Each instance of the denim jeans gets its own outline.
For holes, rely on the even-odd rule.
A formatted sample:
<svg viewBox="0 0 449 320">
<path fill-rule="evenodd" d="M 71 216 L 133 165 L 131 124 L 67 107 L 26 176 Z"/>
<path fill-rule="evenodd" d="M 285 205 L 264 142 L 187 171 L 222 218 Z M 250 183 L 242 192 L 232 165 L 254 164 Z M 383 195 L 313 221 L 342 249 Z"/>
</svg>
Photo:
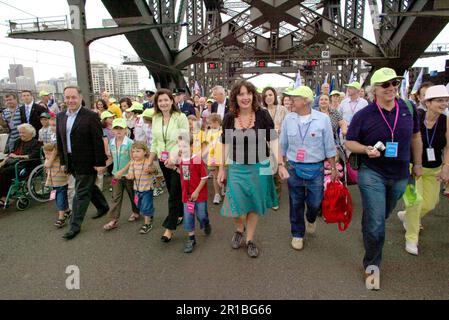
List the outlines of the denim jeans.
<svg viewBox="0 0 449 320">
<path fill-rule="evenodd" d="M 207 207 L 207 201 L 203 201 L 205 202 L 195 202 L 194 214 L 188 212 L 187 207 L 187 203 L 184 203 L 184 219 L 183 217 L 184 230 L 187 232 L 193 232 L 195 229 L 195 215 L 200 224 L 200 228 L 203 229 L 205 225 L 207 225 L 209 222 Z"/>
<path fill-rule="evenodd" d="M 359 188 L 361 193 L 363 209 L 362 224 L 362 229 L 365 251 L 365 255 L 363 261 L 364 269 L 370 265 L 380 266 L 382 255 L 382 250 L 385 239 L 385 222 L 396 205 L 398 200 L 402 197 L 406 187 L 408 179 L 397 180 L 387 179 L 380 174 L 364 165 L 362 165 L 358 174 L 358 180 Z"/>
<path fill-rule="evenodd" d="M 56 187 L 54 187 L 53 190 L 56 190 L 56 199 L 55 197 L 56 202 L 56 206 L 59 212 L 60 211 L 66 211 L 69 209 L 68 200 L 68 185 L 64 185 L 66 186 Z"/>
<path fill-rule="evenodd" d="M 149 217 L 153 217 L 154 213 L 153 198 L 153 190 L 151 190 L 140 192 L 136 190 L 135 191 L 135 196 L 138 200 L 137 207 L 141 215 Z"/>
<path fill-rule="evenodd" d="M 295 169 L 291 167 L 288 171 L 290 175 L 288 179 L 289 199 L 291 231 L 293 237 L 303 238 L 305 233 L 305 221 L 304 217 L 305 207 L 307 203 L 307 210 L 306 215 L 308 223 L 314 223 L 320 208 L 324 192 L 324 167 L 320 174 L 315 178 L 311 180 L 307 180 L 300 178 L 296 175 Z"/>
</svg>

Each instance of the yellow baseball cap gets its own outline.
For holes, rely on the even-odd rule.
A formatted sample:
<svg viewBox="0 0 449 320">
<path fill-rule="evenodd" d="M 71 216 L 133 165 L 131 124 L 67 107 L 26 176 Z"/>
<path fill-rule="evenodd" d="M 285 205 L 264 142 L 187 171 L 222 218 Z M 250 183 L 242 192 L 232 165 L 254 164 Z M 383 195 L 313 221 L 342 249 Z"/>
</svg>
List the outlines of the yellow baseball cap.
<svg viewBox="0 0 449 320">
<path fill-rule="evenodd" d="M 314 95 L 312 89 L 307 86 L 302 86 L 295 89 L 291 90 L 290 90 L 287 92 L 284 93 L 289 96 L 298 97 L 296 96 L 307 98 L 311 100 L 315 99 L 314 98 Z"/>
<path fill-rule="evenodd" d="M 144 111 L 141 115 L 142 117 L 151 118 L 153 117 L 155 112 L 154 109 L 155 108 L 151 108 L 144 110 Z"/>
<path fill-rule="evenodd" d="M 43 90 L 39 92 L 39 97 L 47 96 L 51 94 L 47 92 L 48 91 Z"/>
<path fill-rule="evenodd" d="M 112 124 L 112 128 L 119 127 L 123 128 L 127 128 L 127 124 L 125 119 L 123 118 L 116 118 L 118 119 L 114 119 Z"/>
<path fill-rule="evenodd" d="M 112 97 L 112 98 L 109 99 L 109 102 L 111 103 L 115 103 L 118 101 L 116 99 Z"/>
<path fill-rule="evenodd" d="M 403 79 L 403 77 L 397 75 L 395 70 L 390 68 L 381 68 L 375 72 L 371 78 L 370 82 L 371 86 L 386 82 L 395 79 Z"/>
<path fill-rule="evenodd" d="M 133 100 L 131 108 L 126 109 L 126 112 L 132 112 L 137 110 L 138 111 L 143 111 L 143 105 L 141 103 L 134 101 Z"/>
<path fill-rule="evenodd" d="M 100 117 L 102 121 L 107 118 L 114 117 L 116 116 L 110 112 L 106 110 L 107 111 L 104 111 L 102 112 Z"/>
<path fill-rule="evenodd" d="M 358 90 L 362 89 L 361 88 L 361 84 L 359 82 L 355 81 L 353 82 L 352 82 L 348 84 L 344 84 L 344 86 L 350 88 L 354 88 Z"/>
<path fill-rule="evenodd" d="M 334 90 L 328 95 L 331 96 L 336 95 L 340 95 L 340 92 L 338 90 Z"/>
<path fill-rule="evenodd" d="M 144 95 L 143 93 L 138 93 L 138 95 L 137 96 L 141 98 L 145 96 Z"/>
</svg>

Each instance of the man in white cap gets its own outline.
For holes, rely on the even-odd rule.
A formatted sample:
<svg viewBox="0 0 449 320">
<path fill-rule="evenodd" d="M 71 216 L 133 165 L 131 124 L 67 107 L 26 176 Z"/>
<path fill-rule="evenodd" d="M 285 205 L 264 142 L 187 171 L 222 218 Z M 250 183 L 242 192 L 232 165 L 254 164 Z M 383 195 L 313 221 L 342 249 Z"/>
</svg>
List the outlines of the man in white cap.
<svg viewBox="0 0 449 320">
<path fill-rule="evenodd" d="M 368 102 L 364 98 L 360 97 L 361 84 L 356 81 L 345 85 L 347 88 L 347 93 L 348 97 L 343 100 L 340 105 L 340 111 L 342 114 L 344 119 L 349 125 L 355 113 L 356 113 L 368 105 Z"/>
</svg>

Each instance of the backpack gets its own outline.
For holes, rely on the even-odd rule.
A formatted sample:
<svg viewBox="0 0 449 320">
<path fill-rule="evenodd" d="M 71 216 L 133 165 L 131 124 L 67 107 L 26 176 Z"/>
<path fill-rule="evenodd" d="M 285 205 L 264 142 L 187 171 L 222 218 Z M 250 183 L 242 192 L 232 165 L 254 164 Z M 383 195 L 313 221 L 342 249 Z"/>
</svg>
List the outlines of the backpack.
<svg viewBox="0 0 449 320">
<path fill-rule="evenodd" d="M 341 181 L 337 181 L 333 182 L 332 181 L 328 184 L 324 193 L 324 197 L 322 203 L 322 211 L 323 217 L 326 223 L 337 223 L 339 231 L 344 231 L 348 228 L 350 223 L 351 223 L 353 211 L 353 205 L 351 196 L 348 189 Z"/>
</svg>

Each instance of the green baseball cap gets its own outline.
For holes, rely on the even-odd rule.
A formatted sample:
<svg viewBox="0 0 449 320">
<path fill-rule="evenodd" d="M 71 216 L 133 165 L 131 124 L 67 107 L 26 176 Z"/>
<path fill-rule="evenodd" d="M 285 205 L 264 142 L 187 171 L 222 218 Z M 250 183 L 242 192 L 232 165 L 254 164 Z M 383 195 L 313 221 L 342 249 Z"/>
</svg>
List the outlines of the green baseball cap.
<svg viewBox="0 0 449 320">
<path fill-rule="evenodd" d="M 370 82 L 371 86 L 389 81 L 395 79 L 403 79 L 403 77 L 396 74 L 396 71 L 390 68 L 381 68 L 375 72 L 371 78 Z"/>
<path fill-rule="evenodd" d="M 256 91 L 261 94 L 263 92 L 263 88 L 257 88 Z"/>
<path fill-rule="evenodd" d="M 108 118 L 116 116 L 110 112 L 106 110 L 107 111 L 102 112 L 100 117 L 102 121 L 107 118 Z"/>
<path fill-rule="evenodd" d="M 214 100 L 212 99 L 207 99 L 206 103 L 214 103 Z"/>
<path fill-rule="evenodd" d="M 312 89 L 307 86 L 302 86 L 284 93 L 287 94 L 285 95 L 296 97 L 303 97 L 312 100 L 314 99 L 314 95 Z"/>
<path fill-rule="evenodd" d="M 47 96 L 51 94 L 47 92 L 48 91 L 43 90 L 39 92 L 39 97 Z"/>
<path fill-rule="evenodd" d="M 353 82 L 352 82 L 348 84 L 344 84 L 344 86 L 350 88 L 354 88 L 358 90 L 362 89 L 361 88 L 361 84 L 359 82 L 355 81 Z"/>
<path fill-rule="evenodd" d="M 143 111 L 143 105 L 141 103 L 134 101 L 133 100 L 131 108 L 126 109 L 126 112 L 132 112 L 137 110 L 138 111 Z"/>
<path fill-rule="evenodd" d="M 137 96 L 141 98 L 145 96 L 144 95 L 143 93 L 138 93 Z"/>
<path fill-rule="evenodd" d="M 114 119 L 112 124 L 112 128 L 118 127 L 123 128 L 127 128 L 127 124 L 125 119 L 123 118 L 116 118 L 118 119 Z"/>
<path fill-rule="evenodd" d="M 144 111 L 141 115 L 142 117 L 151 118 L 153 117 L 155 112 L 154 109 L 155 108 L 151 108 L 144 110 Z"/>
</svg>

